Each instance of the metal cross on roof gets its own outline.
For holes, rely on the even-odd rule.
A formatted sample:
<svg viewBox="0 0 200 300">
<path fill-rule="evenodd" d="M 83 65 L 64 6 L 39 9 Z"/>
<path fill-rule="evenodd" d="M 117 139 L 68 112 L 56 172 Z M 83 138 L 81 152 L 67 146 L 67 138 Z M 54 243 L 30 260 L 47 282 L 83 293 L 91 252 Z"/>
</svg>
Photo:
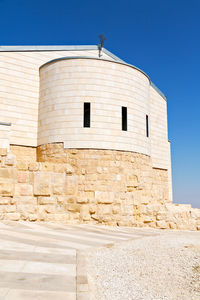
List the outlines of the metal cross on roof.
<svg viewBox="0 0 200 300">
<path fill-rule="evenodd" d="M 101 53 L 104 43 L 104 42 L 106 39 L 103 34 L 100 34 L 99 36 L 100 40 L 100 44 L 98 44 L 99 56 L 100 57 L 101 57 Z"/>
</svg>

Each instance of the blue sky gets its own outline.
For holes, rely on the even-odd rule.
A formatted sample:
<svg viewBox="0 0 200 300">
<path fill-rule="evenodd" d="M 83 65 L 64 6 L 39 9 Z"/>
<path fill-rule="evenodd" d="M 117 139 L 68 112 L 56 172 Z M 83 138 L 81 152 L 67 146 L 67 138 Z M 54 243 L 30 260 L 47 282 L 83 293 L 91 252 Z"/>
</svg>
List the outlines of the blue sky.
<svg viewBox="0 0 200 300">
<path fill-rule="evenodd" d="M 174 202 L 181 203 L 191 203 L 195 207 L 200 207 L 200 78 L 199 74 L 200 62 L 200 0 L 194 0 L 167 0 L 142 0 L 138 1 L 132 0 L 103 0 L 99 1 L 93 0 L 27 0 L 0 0 L 0 45 L 41 45 L 56 44 L 65 45 L 98 44 L 98 34 L 103 33 L 106 37 L 105 47 L 122 59 L 144 70 L 168 98 L 168 110 L 169 138 L 172 143 L 172 155 Z"/>
</svg>

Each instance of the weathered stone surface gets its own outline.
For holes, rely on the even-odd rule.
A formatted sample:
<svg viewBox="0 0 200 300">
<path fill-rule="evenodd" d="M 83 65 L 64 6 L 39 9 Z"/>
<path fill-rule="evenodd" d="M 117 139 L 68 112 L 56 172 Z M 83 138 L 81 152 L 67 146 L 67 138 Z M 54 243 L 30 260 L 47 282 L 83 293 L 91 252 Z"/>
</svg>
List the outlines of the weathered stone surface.
<svg viewBox="0 0 200 300">
<path fill-rule="evenodd" d="M 67 211 L 76 212 L 80 213 L 80 205 L 78 204 L 66 204 L 65 208 L 66 208 Z"/>
<path fill-rule="evenodd" d="M 76 195 L 78 191 L 78 178 L 75 174 L 75 176 L 66 176 L 65 187 L 65 193 L 68 195 Z"/>
<path fill-rule="evenodd" d="M 36 162 L 32 162 L 28 164 L 28 167 L 29 171 L 38 171 L 40 168 L 40 163 Z"/>
<path fill-rule="evenodd" d="M 64 173 L 66 169 L 65 164 L 56 163 L 56 165 L 54 162 L 54 172 L 57 173 Z"/>
<path fill-rule="evenodd" d="M 37 206 L 35 205 L 26 204 L 24 205 L 20 204 L 18 205 L 17 206 L 17 212 L 19 212 L 22 216 L 22 214 L 25 215 L 29 216 L 27 215 L 31 213 L 36 213 L 37 209 Z"/>
<path fill-rule="evenodd" d="M 163 220 L 164 221 L 157 221 L 156 223 L 157 227 L 161 228 L 162 229 L 167 229 L 168 227 L 168 226 L 167 222 Z"/>
<path fill-rule="evenodd" d="M 39 213 L 51 214 L 54 214 L 55 212 L 55 206 L 53 205 L 41 205 L 38 207 Z"/>
<path fill-rule="evenodd" d="M 38 204 L 40 205 L 55 204 L 56 204 L 56 198 L 51 196 L 52 197 L 45 197 L 39 196 L 38 199 Z"/>
<path fill-rule="evenodd" d="M 6 156 L 7 154 L 7 148 L 0 148 L 0 156 Z"/>
<path fill-rule="evenodd" d="M 171 203 L 168 198 L 168 174 L 166 170 L 153 169 L 150 157 L 140 154 L 107 150 L 65 149 L 60 145 L 45 145 L 42 149 L 42 162 L 37 162 L 33 159 L 22 160 L 22 153 L 18 147 L 16 152 L 20 152 L 20 159 L 17 158 L 17 164 L 8 160 L 13 156 L 5 154 L 0 161 L 0 218 L 18 220 L 34 221 L 38 220 L 76 223 L 83 222 L 96 224 L 101 223 L 109 225 L 115 225 L 180 229 L 196 230 L 200 228 L 200 209 L 194 209 L 189 205 L 176 205 Z M 28 159 L 28 150 L 26 154 Z"/>
<path fill-rule="evenodd" d="M 80 220 L 83 221 L 89 221 L 90 219 L 89 209 L 88 205 L 82 205 L 80 209 Z"/>
<path fill-rule="evenodd" d="M 15 196 L 33 196 L 33 186 L 31 184 L 27 184 L 19 183 L 20 184 L 16 184 L 15 187 Z"/>
<path fill-rule="evenodd" d="M 14 187 L 13 183 L 5 182 L 4 183 L 0 182 L 0 196 L 13 196 L 14 194 Z"/>
<path fill-rule="evenodd" d="M 51 192 L 51 177 L 50 173 L 46 172 L 35 172 L 34 175 L 34 195 L 37 196 L 50 196 Z"/>
<path fill-rule="evenodd" d="M 37 221 L 38 216 L 36 215 L 38 214 L 30 214 L 28 217 L 29 221 L 33 222 L 31 221 Z"/>
<path fill-rule="evenodd" d="M 2 181 L 2 179 L 9 179 L 13 180 L 15 175 L 15 170 L 12 168 L 0 168 L 0 181 Z"/>
<path fill-rule="evenodd" d="M 25 161 L 27 162 L 32 161 L 36 161 L 36 148 L 34 147 L 30 147 L 14 145 L 10 145 L 10 152 L 17 156 L 17 160 L 21 161 Z"/>
<path fill-rule="evenodd" d="M 5 212 L 8 213 L 15 213 L 17 209 L 16 210 L 16 205 L 6 205 L 5 208 Z"/>
<path fill-rule="evenodd" d="M 41 170 L 44 171 L 53 172 L 54 170 L 54 164 L 50 162 L 43 162 L 39 165 L 41 165 Z"/>
<path fill-rule="evenodd" d="M 55 195 L 63 195 L 65 191 L 65 174 L 61 173 L 52 173 L 51 176 L 51 182 L 54 196 Z"/>
<path fill-rule="evenodd" d="M 7 220 L 16 221 L 20 220 L 20 214 L 18 213 L 8 213 L 7 212 L 6 217 Z"/>
<path fill-rule="evenodd" d="M 67 164 L 65 166 L 65 173 L 69 175 L 75 174 L 74 173 L 74 169 L 71 165 Z"/>
<path fill-rule="evenodd" d="M 21 196 L 16 196 L 13 198 L 10 199 L 14 200 L 12 201 L 18 205 L 35 205 L 36 207 L 37 203 L 37 198 L 32 196 L 23 196 L 19 195 Z"/>
<path fill-rule="evenodd" d="M 16 163 L 16 156 L 14 154 L 10 153 L 8 153 L 8 155 L 6 157 L 5 161 L 5 165 L 12 166 L 14 166 Z"/>
<path fill-rule="evenodd" d="M 17 179 L 18 183 L 28 183 L 29 181 L 29 172 L 27 171 L 18 171 L 17 174 Z"/>
<path fill-rule="evenodd" d="M 80 191 L 82 192 L 78 192 L 77 197 L 77 203 L 84 204 L 89 203 L 90 201 L 90 203 L 94 201 L 95 193 L 96 192 L 90 192 Z"/>
<path fill-rule="evenodd" d="M 108 204 L 113 203 L 114 199 L 114 194 L 113 192 L 109 192 L 95 191 L 95 198 L 97 202 L 97 203 Z"/>
<path fill-rule="evenodd" d="M 0 205 L 6 205 L 10 204 L 10 199 L 12 198 L 1 197 L 0 200 Z"/>
<path fill-rule="evenodd" d="M 29 161 L 23 160 L 17 160 L 17 169 L 21 171 L 25 171 L 28 170 L 29 163 L 27 162 Z"/>
</svg>

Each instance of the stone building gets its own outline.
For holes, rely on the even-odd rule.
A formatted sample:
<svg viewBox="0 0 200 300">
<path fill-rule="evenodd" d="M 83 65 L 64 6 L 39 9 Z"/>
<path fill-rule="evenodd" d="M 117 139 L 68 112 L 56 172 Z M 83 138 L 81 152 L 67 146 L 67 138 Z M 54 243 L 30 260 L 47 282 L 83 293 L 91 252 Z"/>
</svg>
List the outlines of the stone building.
<svg viewBox="0 0 200 300">
<path fill-rule="evenodd" d="M 190 205 L 172 205 L 171 161 L 167 125 L 167 105 L 166 98 L 145 73 L 136 67 L 126 63 L 104 48 L 100 58 L 97 46 L 0 46 L 0 140 L 1 156 L 0 179 L 0 215 L 2 219 L 17 220 L 21 219 L 30 221 L 41 220 L 68 222 L 102 223 L 112 225 L 147 226 L 163 228 L 187 228 L 196 229 L 199 225 L 199 210 L 192 209 Z"/>
</svg>

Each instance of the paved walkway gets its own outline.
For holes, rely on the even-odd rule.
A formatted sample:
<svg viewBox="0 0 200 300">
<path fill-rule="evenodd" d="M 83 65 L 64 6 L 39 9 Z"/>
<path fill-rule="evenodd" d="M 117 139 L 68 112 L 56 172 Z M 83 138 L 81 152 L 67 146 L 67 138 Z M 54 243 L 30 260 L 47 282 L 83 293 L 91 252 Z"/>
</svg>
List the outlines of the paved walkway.
<svg viewBox="0 0 200 300">
<path fill-rule="evenodd" d="M 85 249 L 128 240 L 156 234 L 155 231 L 130 228 L 118 228 L 100 226 L 84 225 L 63 225 L 48 223 L 7 222 L 5 221 L 0 223 L 0 300 L 65 300 L 76 300 L 76 251 Z"/>
</svg>

